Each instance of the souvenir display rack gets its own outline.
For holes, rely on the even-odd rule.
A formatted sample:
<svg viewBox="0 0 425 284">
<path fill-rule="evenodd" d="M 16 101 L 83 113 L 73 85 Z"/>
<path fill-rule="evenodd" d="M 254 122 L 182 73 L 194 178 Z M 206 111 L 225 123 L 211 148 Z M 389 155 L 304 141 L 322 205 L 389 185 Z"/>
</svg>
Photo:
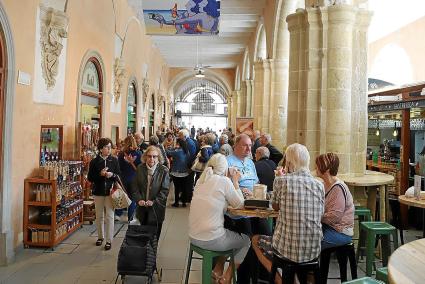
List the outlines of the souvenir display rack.
<svg viewBox="0 0 425 284">
<path fill-rule="evenodd" d="M 95 219 L 95 213 L 94 200 L 91 194 L 91 185 L 87 178 L 88 171 L 90 162 L 96 155 L 97 151 L 97 143 L 99 139 L 99 131 L 98 124 L 94 124 L 82 123 L 80 121 L 78 128 L 78 140 L 79 156 L 83 162 L 82 167 L 82 183 L 84 202 L 84 217 L 83 221 L 88 221 L 91 225 Z"/>
<path fill-rule="evenodd" d="M 83 194 L 81 182 L 82 161 L 60 161 L 49 165 L 52 169 L 43 168 L 44 177 L 30 178 L 25 179 L 24 206 L 24 216 L 23 221 L 24 243 L 24 247 L 35 246 L 52 248 L 61 242 L 80 227 L 83 221 Z"/>
</svg>

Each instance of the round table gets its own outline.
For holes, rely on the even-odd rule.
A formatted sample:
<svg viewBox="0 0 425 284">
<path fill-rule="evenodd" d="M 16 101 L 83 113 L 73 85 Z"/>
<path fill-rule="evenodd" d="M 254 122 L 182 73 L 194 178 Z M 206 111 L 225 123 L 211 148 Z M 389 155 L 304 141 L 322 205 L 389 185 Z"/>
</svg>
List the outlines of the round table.
<svg viewBox="0 0 425 284">
<path fill-rule="evenodd" d="M 246 209 L 244 208 L 240 209 L 236 209 L 231 207 L 227 207 L 227 212 L 231 214 L 236 216 L 251 217 L 267 218 L 271 217 L 273 218 L 277 218 L 279 212 L 272 209 Z"/>
<path fill-rule="evenodd" d="M 420 198 L 418 201 L 415 197 L 408 197 L 404 195 L 400 195 L 398 198 L 399 202 L 406 205 L 420 208 L 425 209 L 425 193 L 421 193 Z M 425 211 L 423 210 L 422 210 L 423 230 L 423 236 L 425 239 Z"/>
<path fill-rule="evenodd" d="M 386 194 L 386 185 L 392 184 L 394 181 L 394 176 L 379 172 L 366 170 L 364 176 L 356 176 L 352 175 L 346 176 L 341 176 L 341 179 L 350 187 L 354 189 L 359 188 L 363 189 L 363 193 L 365 187 L 369 187 L 368 192 L 367 201 L 368 207 L 371 211 L 373 218 L 375 215 L 376 199 L 377 187 L 379 187 L 380 205 L 380 221 L 386 221 L 386 205 L 387 201 Z"/>
<path fill-rule="evenodd" d="M 397 249 L 391 256 L 388 265 L 389 278 L 389 283 L 400 283 L 404 284 L 415 283 L 425 283 L 425 239 L 419 239 L 405 244 Z"/>
</svg>

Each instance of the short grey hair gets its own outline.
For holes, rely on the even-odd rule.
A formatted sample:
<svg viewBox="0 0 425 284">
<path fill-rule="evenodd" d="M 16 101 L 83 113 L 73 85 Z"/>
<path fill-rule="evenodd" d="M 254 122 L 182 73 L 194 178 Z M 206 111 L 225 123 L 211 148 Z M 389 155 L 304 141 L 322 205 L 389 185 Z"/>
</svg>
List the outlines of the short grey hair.
<svg viewBox="0 0 425 284">
<path fill-rule="evenodd" d="M 289 173 L 290 172 L 294 172 L 300 170 L 300 169 L 309 170 L 310 156 L 308 151 L 306 147 L 303 145 L 296 143 L 289 145 L 285 152 L 286 156 L 286 167 Z"/>
<path fill-rule="evenodd" d="M 271 157 L 270 156 L 270 152 L 268 148 L 264 146 L 262 146 L 256 149 L 256 151 L 260 156 L 260 158 L 266 157 L 267 158 Z"/>
<path fill-rule="evenodd" d="M 263 137 L 268 141 L 266 142 L 271 143 L 272 139 L 270 134 L 266 133 L 264 135 L 263 133 Z"/>
<path fill-rule="evenodd" d="M 223 133 L 220 137 L 220 139 L 223 139 L 225 144 L 229 143 L 228 142 L 228 135 L 224 134 Z"/>
<path fill-rule="evenodd" d="M 158 156 L 158 160 L 160 165 L 162 165 L 164 162 L 164 157 L 162 155 L 161 151 L 157 146 L 151 145 L 147 147 L 147 148 L 143 153 L 141 157 L 141 161 L 142 163 L 146 163 L 147 159 L 148 152 L 149 153 L 153 151 L 157 152 Z"/>
<path fill-rule="evenodd" d="M 183 137 L 187 138 L 191 135 L 189 135 L 189 131 L 186 129 L 182 129 L 179 131 L 179 135 L 180 133 Z"/>
</svg>

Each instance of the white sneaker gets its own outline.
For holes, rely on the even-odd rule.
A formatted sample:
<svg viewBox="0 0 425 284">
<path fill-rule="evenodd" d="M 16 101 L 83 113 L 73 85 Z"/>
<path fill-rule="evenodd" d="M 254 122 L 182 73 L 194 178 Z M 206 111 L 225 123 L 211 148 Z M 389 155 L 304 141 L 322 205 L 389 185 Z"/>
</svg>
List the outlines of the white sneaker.
<svg viewBox="0 0 425 284">
<path fill-rule="evenodd" d="M 120 221 L 120 216 L 116 215 L 114 215 L 114 220 L 116 221 Z"/>
<path fill-rule="evenodd" d="M 119 221 L 124 223 L 128 222 L 128 217 L 125 215 L 121 215 L 119 219 Z"/>
<path fill-rule="evenodd" d="M 140 223 L 138 219 L 136 218 L 132 218 L 134 219 L 130 221 L 129 224 L 132 225 L 140 225 Z"/>
</svg>

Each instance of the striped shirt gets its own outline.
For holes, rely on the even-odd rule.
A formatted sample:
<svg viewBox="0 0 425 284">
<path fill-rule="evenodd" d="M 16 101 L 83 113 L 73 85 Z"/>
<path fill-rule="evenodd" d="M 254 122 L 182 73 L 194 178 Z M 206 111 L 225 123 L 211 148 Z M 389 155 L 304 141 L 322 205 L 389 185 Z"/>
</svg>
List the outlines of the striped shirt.
<svg viewBox="0 0 425 284">
<path fill-rule="evenodd" d="M 272 203 L 278 204 L 280 208 L 272 243 L 273 249 L 282 256 L 294 262 L 300 263 L 312 260 L 319 256 L 321 249 L 322 232 L 321 219 L 324 212 L 324 203 L 325 197 L 323 184 L 314 178 L 308 170 L 301 169 L 301 170 L 278 177 L 274 181 L 272 197 Z"/>
</svg>

